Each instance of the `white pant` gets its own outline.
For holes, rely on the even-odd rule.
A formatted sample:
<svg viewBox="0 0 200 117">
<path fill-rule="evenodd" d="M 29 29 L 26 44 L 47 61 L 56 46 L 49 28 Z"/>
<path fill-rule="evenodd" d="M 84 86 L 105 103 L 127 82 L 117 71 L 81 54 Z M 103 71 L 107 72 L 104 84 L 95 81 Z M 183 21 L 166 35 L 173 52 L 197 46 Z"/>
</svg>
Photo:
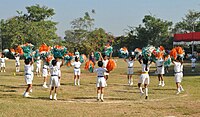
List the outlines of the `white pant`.
<svg viewBox="0 0 200 117">
<path fill-rule="evenodd" d="M 183 77 L 183 73 L 181 71 L 180 73 L 176 73 L 175 76 L 175 82 L 178 83 L 182 82 Z"/>
<path fill-rule="evenodd" d="M 80 75 L 81 71 L 80 68 L 78 69 L 74 69 L 74 75 Z"/>
<path fill-rule="evenodd" d="M 29 73 L 31 74 L 25 74 L 25 80 L 26 84 L 32 84 L 33 78 L 33 73 Z"/>
<path fill-rule="evenodd" d="M 150 81 L 149 74 L 141 74 L 140 78 L 138 82 L 138 83 L 145 84 L 149 84 Z"/>
<path fill-rule="evenodd" d="M 48 75 L 48 71 L 46 67 L 45 69 L 43 68 L 42 72 L 42 76 L 45 77 L 49 76 Z"/>
<path fill-rule="evenodd" d="M 97 77 L 96 87 L 105 87 L 106 85 L 106 81 L 104 77 Z"/>
<path fill-rule="evenodd" d="M 5 63 L 1 63 L 1 67 L 5 67 Z"/>
<path fill-rule="evenodd" d="M 164 67 L 157 67 L 157 74 L 164 74 L 165 72 Z"/>
<path fill-rule="evenodd" d="M 58 76 L 51 76 L 50 83 L 51 88 L 52 87 L 56 86 L 54 87 L 59 87 L 60 86 L 59 81 L 59 80 Z"/>
<path fill-rule="evenodd" d="M 127 73 L 128 75 L 132 75 L 133 73 L 133 68 L 128 68 Z"/>
</svg>

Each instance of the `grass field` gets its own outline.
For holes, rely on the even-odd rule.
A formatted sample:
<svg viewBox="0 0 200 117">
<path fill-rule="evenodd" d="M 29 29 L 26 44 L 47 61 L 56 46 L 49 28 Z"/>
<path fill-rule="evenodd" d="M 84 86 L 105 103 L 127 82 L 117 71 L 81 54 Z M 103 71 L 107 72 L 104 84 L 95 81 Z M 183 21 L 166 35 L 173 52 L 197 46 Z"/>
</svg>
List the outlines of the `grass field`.
<svg viewBox="0 0 200 117">
<path fill-rule="evenodd" d="M 110 117 L 115 116 L 119 117 L 126 116 L 140 116 L 144 117 L 171 116 L 175 116 L 180 117 L 185 116 L 200 117 L 200 75 L 199 64 L 197 64 L 197 69 L 194 74 L 190 72 L 190 63 L 184 63 L 184 78 L 182 84 L 185 90 L 182 94 L 176 95 L 176 87 L 174 81 L 173 70 L 172 72 L 173 66 L 172 65 L 170 69 L 170 73 L 165 75 L 165 87 L 158 87 L 157 83 L 158 85 L 157 76 L 153 74 L 155 69 L 154 64 L 151 68 L 149 91 L 149 99 L 147 100 L 143 99 L 146 97 L 140 97 L 139 91 L 137 87 L 137 83 L 139 76 L 139 72 L 141 68 L 138 62 L 135 62 L 134 66 L 134 70 L 135 74 L 133 75 L 134 81 L 134 86 L 128 86 L 126 76 L 127 66 L 125 62 L 121 59 L 117 59 L 117 68 L 111 72 L 108 81 L 108 86 L 105 90 L 105 102 L 96 102 L 96 89 L 95 85 L 96 79 L 96 74 L 86 71 L 82 68 L 81 81 L 81 86 L 79 87 L 73 85 L 73 68 L 68 68 L 65 66 L 62 67 L 62 75 L 61 86 L 58 92 L 57 101 L 49 100 L 49 89 L 42 88 L 42 84 L 43 78 L 39 77 L 35 75 L 33 83 L 33 93 L 31 94 L 32 98 L 23 98 L 22 95 L 26 87 L 24 80 L 23 72 L 18 73 L 14 77 L 15 65 L 14 60 L 10 60 L 6 61 L 6 73 L 0 73 L 0 117 L 24 117 L 28 116 L 33 117 L 74 117 L 81 116 L 94 117 L 99 116 Z M 23 61 L 21 61 L 21 71 L 23 71 Z"/>
</svg>

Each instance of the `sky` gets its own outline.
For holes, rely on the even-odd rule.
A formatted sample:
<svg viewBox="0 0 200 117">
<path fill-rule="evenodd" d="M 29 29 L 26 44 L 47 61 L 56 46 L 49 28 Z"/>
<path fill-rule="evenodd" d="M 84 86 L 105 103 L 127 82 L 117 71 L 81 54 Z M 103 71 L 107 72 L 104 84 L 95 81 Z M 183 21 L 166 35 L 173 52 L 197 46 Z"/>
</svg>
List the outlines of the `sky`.
<svg viewBox="0 0 200 117">
<path fill-rule="evenodd" d="M 149 15 L 150 14 L 158 18 L 165 20 L 171 21 L 174 23 L 181 21 L 183 17 L 187 14 L 188 10 L 200 11 L 200 0 L 0 0 L 0 19 L 7 19 L 17 15 L 16 10 L 22 11 L 26 13 L 25 7 L 38 4 L 42 6 L 46 6 L 54 9 L 56 14 L 53 16 L 52 20 L 58 22 L 57 29 L 57 34 L 62 37 L 64 37 L 64 32 L 71 29 L 70 22 L 76 18 L 83 17 L 85 12 L 91 12 L 93 8 L 97 14 L 90 14 L 95 20 L 94 24 L 95 24 L 94 28 L 100 28 L 100 27 L 104 29 L 115 36 L 119 36 L 125 34 L 125 29 L 128 29 L 128 26 L 137 26 L 142 23 L 142 19 L 143 19 L 145 15 Z"/>
</svg>

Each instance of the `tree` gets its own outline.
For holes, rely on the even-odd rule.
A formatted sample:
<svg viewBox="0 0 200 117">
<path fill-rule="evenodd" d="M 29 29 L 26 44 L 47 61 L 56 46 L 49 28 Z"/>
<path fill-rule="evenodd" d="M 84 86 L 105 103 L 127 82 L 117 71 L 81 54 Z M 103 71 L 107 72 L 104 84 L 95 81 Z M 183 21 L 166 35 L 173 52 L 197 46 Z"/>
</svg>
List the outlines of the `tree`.
<svg viewBox="0 0 200 117">
<path fill-rule="evenodd" d="M 24 44 L 22 43 L 30 42 L 36 46 L 37 47 L 41 45 L 44 42 L 50 45 L 55 41 L 52 40 L 56 40 L 58 37 L 56 33 L 56 27 L 55 27 L 57 23 L 50 20 L 48 19 L 51 17 L 55 14 L 53 9 L 44 6 L 42 7 L 38 6 L 40 5 L 36 5 L 34 6 L 26 7 L 27 11 L 27 13 L 23 14 L 22 12 L 18 11 L 17 10 L 18 16 L 13 16 L 15 17 L 5 20 L 1 20 L 0 28 L 1 32 L 1 37 L 3 45 L 3 48 L 10 48 L 14 46 L 15 45 Z"/>
<path fill-rule="evenodd" d="M 145 15 L 142 21 L 143 22 L 142 26 L 141 24 L 137 27 L 129 27 L 127 38 L 125 38 L 128 46 L 131 50 L 137 47 L 139 47 L 141 48 L 145 46 L 150 45 L 158 46 L 162 45 L 166 46 L 171 44 L 172 46 L 170 39 L 169 41 L 169 37 L 171 30 L 172 22 L 171 22 L 157 18 L 154 16 L 149 15 Z M 170 41 L 170 44 L 169 43 Z"/>
<path fill-rule="evenodd" d="M 176 23 L 174 28 L 173 31 L 175 33 L 183 33 L 187 32 L 200 31 L 200 12 L 192 10 L 189 10 L 187 14 L 186 13 L 185 18 L 182 18 L 182 21 Z"/>
</svg>

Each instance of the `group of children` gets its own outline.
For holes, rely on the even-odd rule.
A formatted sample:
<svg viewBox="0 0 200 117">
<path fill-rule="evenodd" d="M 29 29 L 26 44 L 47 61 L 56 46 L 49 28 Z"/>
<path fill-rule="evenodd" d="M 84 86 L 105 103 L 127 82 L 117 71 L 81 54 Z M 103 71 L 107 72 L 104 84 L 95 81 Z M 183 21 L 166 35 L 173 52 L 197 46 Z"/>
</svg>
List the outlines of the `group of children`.
<svg viewBox="0 0 200 117">
<path fill-rule="evenodd" d="M 64 60 L 57 58 L 53 60 L 52 60 L 50 66 L 47 62 L 43 61 L 42 73 L 43 79 L 44 77 L 43 86 L 44 88 L 48 88 L 47 83 L 47 78 L 49 74 L 49 70 L 50 72 L 50 88 L 51 86 L 50 93 L 50 97 L 48 98 L 52 99 L 57 100 L 57 89 L 60 85 L 61 76 L 61 72 L 60 68 L 64 65 Z M 97 86 L 97 100 L 100 101 L 104 101 L 104 89 L 107 85 L 106 80 L 107 80 L 109 75 L 109 71 L 106 68 L 106 67 L 108 63 L 108 57 L 99 53 L 101 58 L 102 59 L 97 62 L 98 68 L 93 71 L 97 73 L 96 88 Z M 152 62 L 147 59 L 143 58 L 141 58 L 138 60 L 141 65 L 141 73 L 140 77 L 138 81 L 138 87 L 141 95 L 145 95 L 145 99 L 148 99 L 148 87 L 150 80 L 149 73 L 148 73 Z M 26 91 L 24 92 L 23 96 L 26 97 L 30 97 L 30 92 L 32 92 L 32 83 L 34 76 L 33 69 L 34 71 L 33 65 L 34 61 L 32 58 L 28 58 L 24 60 L 25 66 L 24 64 L 25 81 L 27 85 Z M 174 76 L 177 88 L 177 94 L 184 90 L 181 84 L 183 77 L 183 62 L 181 58 L 182 57 L 177 57 L 177 59 L 172 61 L 174 65 Z M 74 58 L 75 61 L 70 64 L 74 67 L 74 85 L 80 85 L 81 63 L 79 60 L 79 54 L 77 51 Z M 160 58 L 155 62 L 157 68 L 156 73 L 158 74 L 159 86 L 165 86 L 163 75 L 165 73 L 165 69 L 164 64 L 167 61 Z M 133 81 L 132 77 L 134 69 L 133 70 L 134 65 L 134 61 L 137 60 L 133 57 L 129 57 L 128 59 L 124 59 L 125 63 L 126 61 L 128 65 L 127 72 L 128 83 L 131 87 L 133 85 Z M 3 54 L 0 59 L 1 65 L 1 72 L 5 72 L 5 62 L 6 58 Z M 16 62 L 16 72 L 20 72 L 20 57 L 21 56 L 17 55 L 15 56 Z M 39 57 L 37 61 L 36 59 L 36 72 L 38 76 L 40 74 L 40 71 L 41 61 Z M 192 63 L 192 68 L 195 68 L 195 65 L 196 59 L 194 58 L 191 59 Z M 144 85 L 144 88 L 141 86 Z M 53 90 L 54 92 L 54 97 L 53 94 Z"/>
<path fill-rule="evenodd" d="M 138 60 L 141 65 L 141 69 L 142 68 L 140 77 L 138 81 L 138 87 L 141 94 L 141 96 L 145 94 L 145 99 L 148 99 L 148 86 L 150 82 L 149 71 L 152 61 L 150 61 L 147 59 L 143 58 L 139 58 L 139 60 Z M 174 77 L 177 88 L 177 93 L 175 94 L 179 94 L 181 91 L 185 91 L 184 90 L 181 84 L 183 77 L 183 62 L 181 57 L 177 57 L 177 59 L 172 61 L 172 62 L 174 65 Z M 165 73 L 165 68 L 164 63 L 168 60 L 164 60 L 161 58 L 155 62 L 156 66 L 156 74 L 158 75 L 158 79 L 159 83 L 158 86 L 160 86 L 164 87 L 165 85 L 163 76 Z M 133 85 L 132 74 L 133 76 L 133 66 L 135 59 L 133 57 L 129 57 L 129 59 L 124 59 L 125 63 L 126 61 L 128 65 L 127 73 L 128 83 L 129 85 Z M 144 87 L 143 89 L 142 85 L 143 83 Z M 167 67 L 169 67 L 168 65 Z"/>
</svg>

